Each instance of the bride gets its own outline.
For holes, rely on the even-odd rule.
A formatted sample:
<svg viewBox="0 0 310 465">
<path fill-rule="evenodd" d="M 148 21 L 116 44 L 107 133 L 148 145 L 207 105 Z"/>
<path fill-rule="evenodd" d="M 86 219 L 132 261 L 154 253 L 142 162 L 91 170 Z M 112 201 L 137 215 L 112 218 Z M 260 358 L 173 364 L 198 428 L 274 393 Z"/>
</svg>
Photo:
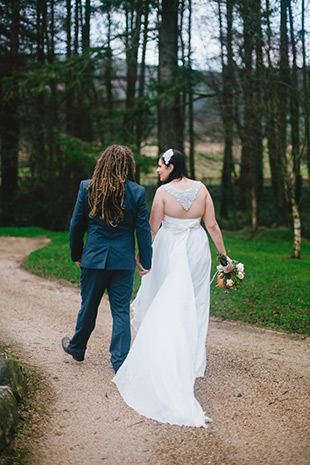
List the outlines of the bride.
<svg viewBox="0 0 310 465">
<path fill-rule="evenodd" d="M 200 224 L 201 217 L 218 251 L 226 255 L 222 234 L 215 218 L 213 202 L 207 188 L 200 182 L 189 179 L 186 174 L 184 154 L 176 150 L 170 149 L 159 157 L 157 172 L 163 185 L 157 189 L 152 206 L 150 221 L 153 241 L 153 263 L 151 271 L 144 270 L 137 256 L 137 264 L 143 279 L 136 298 L 132 304 L 134 315 L 132 322 L 137 334 L 127 357 L 113 379 L 126 403 L 138 412 L 146 417 L 171 424 L 206 427 L 206 422 L 211 421 L 206 415 L 194 395 L 195 377 L 203 377 L 206 365 L 205 345 L 209 316 L 210 278 L 211 258 L 207 234 Z"/>
</svg>

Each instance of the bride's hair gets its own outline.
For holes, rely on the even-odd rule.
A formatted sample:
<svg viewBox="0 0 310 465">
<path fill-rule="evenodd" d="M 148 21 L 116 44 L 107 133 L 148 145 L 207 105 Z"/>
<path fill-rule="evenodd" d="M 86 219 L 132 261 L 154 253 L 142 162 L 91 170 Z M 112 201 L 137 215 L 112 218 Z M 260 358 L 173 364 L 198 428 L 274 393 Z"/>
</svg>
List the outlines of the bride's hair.
<svg viewBox="0 0 310 465">
<path fill-rule="evenodd" d="M 133 153 L 128 147 L 119 145 L 111 145 L 102 154 L 98 160 L 93 175 L 92 179 L 88 187 L 88 201 L 91 208 L 90 217 L 98 217 L 105 220 L 110 226 L 116 226 L 124 217 L 124 208 L 123 204 L 125 192 L 125 183 L 127 179 L 134 181 L 135 167 L 135 163 Z"/>
<path fill-rule="evenodd" d="M 161 154 L 158 159 L 162 160 L 167 167 L 171 164 L 175 167 L 174 168 L 171 173 L 170 172 L 168 179 L 163 183 L 165 184 L 170 182 L 175 179 L 181 179 L 185 176 L 187 176 L 187 173 L 185 163 L 185 157 L 183 153 L 177 150 L 173 149 L 173 154 L 169 160 L 167 164 L 163 158 L 164 153 Z"/>
</svg>

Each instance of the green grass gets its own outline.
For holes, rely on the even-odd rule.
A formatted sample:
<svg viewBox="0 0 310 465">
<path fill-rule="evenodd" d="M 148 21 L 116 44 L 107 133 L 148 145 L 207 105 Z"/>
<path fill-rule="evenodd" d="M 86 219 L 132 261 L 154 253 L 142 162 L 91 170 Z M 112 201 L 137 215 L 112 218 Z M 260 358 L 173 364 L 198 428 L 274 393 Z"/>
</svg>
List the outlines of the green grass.
<svg viewBox="0 0 310 465">
<path fill-rule="evenodd" d="M 294 260 L 290 258 L 292 246 L 292 232 L 287 229 L 264 230 L 259 237 L 253 240 L 248 232 L 223 232 L 228 255 L 232 258 L 245 264 L 245 278 L 239 290 L 226 293 L 213 282 L 211 289 L 211 314 L 220 317 L 297 333 L 310 335 L 310 242 L 303 240 L 300 260 Z M 212 254 L 215 258 L 215 251 L 212 245 Z M 212 269 L 215 270 L 215 262 Z"/>
<path fill-rule="evenodd" d="M 80 279 L 80 271 L 77 265 L 71 261 L 69 246 L 69 236 L 67 232 L 58 233 L 50 232 L 46 236 L 52 240 L 49 245 L 36 251 L 32 252 L 24 262 L 23 264 L 30 272 L 46 278 L 51 278 L 68 282 L 75 285 L 79 285 Z"/>
<path fill-rule="evenodd" d="M 292 247 L 292 232 L 287 229 L 264 229 L 257 238 L 253 239 L 248 230 L 236 231 L 223 231 L 224 238 L 228 256 L 245 264 L 245 278 L 240 290 L 227 293 L 217 287 L 215 280 L 211 287 L 211 314 L 218 317 L 309 335 L 310 334 L 310 241 L 303 240 L 300 260 L 289 259 Z M 30 271 L 38 275 L 48 278 L 64 280 L 79 286 L 79 269 L 71 262 L 68 241 L 68 233 L 56 233 L 43 230 L 39 228 L 0 228 L 0 235 L 9 235 L 31 237 L 43 235 L 51 239 L 51 243 L 46 247 L 31 253 L 23 265 Z M 216 250 L 210 240 L 213 258 L 212 273 L 216 270 Z M 134 288 L 134 296 L 140 284 L 140 278 L 136 270 Z"/>
<path fill-rule="evenodd" d="M 0 230 L 0 236 L 24 237 L 35 237 L 44 236 L 49 237 L 49 232 L 41 228 L 37 227 L 1 227 Z"/>
</svg>

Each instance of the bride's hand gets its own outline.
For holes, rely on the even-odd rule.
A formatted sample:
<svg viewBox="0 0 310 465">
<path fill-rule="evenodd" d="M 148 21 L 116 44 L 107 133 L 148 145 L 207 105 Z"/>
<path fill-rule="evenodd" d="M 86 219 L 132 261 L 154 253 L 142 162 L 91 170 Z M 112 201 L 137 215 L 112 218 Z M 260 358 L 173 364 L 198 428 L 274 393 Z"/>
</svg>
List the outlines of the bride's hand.
<svg viewBox="0 0 310 465">
<path fill-rule="evenodd" d="M 139 273 L 139 274 L 141 277 L 149 273 L 150 271 L 151 270 L 147 270 L 142 267 L 138 269 L 140 270 Z"/>
<path fill-rule="evenodd" d="M 139 270 L 139 275 L 142 276 L 143 276 L 149 273 L 150 270 L 145 270 L 140 261 L 139 254 L 139 252 L 136 257 L 136 264 Z"/>
<path fill-rule="evenodd" d="M 231 272 L 233 269 L 233 260 L 228 257 L 229 256 L 226 256 L 227 262 L 226 270 L 227 272 Z"/>
</svg>

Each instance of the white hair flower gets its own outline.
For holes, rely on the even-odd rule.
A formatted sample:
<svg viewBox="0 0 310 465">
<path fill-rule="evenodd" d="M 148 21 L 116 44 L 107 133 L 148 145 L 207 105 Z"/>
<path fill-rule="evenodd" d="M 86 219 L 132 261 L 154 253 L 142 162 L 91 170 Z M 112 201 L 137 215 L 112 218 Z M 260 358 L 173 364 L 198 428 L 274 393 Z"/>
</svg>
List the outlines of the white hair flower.
<svg viewBox="0 0 310 465">
<path fill-rule="evenodd" d="M 162 156 L 163 159 L 165 164 L 166 165 L 168 166 L 172 157 L 174 154 L 173 149 L 168 149 Z"/>
</svg>

